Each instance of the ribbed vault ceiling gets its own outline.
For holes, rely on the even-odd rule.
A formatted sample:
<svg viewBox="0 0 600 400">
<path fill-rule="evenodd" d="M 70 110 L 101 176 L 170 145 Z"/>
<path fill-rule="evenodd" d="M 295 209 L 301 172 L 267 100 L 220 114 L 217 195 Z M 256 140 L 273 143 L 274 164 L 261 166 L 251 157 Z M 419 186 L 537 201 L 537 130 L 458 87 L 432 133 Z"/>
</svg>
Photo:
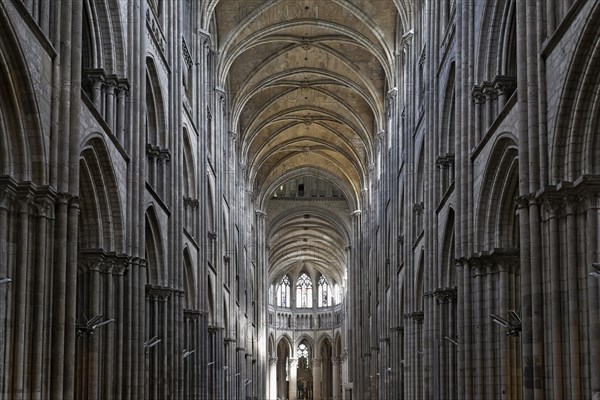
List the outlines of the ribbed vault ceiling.
<svg viewBox="0 0 600 400">
<path fill-rule="evenodd" d="M 394 87 L 394 53 L 403 15 L 407 14 L 401 0 L 285 0 L 257 1 L 221 0 L 208 3 L 209 16 L 213 10 L 217 36 L 219 85 L 229 93 L 230 126 L 238 134 L 242 163 L 248 166 L 248 176 L 261 205 L 270 196 L 273 186 L 286 177 L 307 169 L 327 176 L 340 189 L 351 196 L 348 200 L 353 207 L 360 207 L 360 193 L 367 185 L 369 170 L 375 159 L 377 134 L 385 129 L 385 101 L 387 92 Z M 279 239 L 284 250 L 271 249 L 271 268 L 290 266 L 289 251 L 297 242 L 311 264 L 321 265 L 326 261 L 309 255 L 317 250 L 303 245 L 305 223 L 298 225 L 297 217 L 291 217 L 271 234 Z M 345 265 L 343 250 L 348 243 L 336 225 L 324 220 L 317 226 L 308 226 L 317 237 L 308 242 L 335 250 L 334 264 Z"/>
</svg>

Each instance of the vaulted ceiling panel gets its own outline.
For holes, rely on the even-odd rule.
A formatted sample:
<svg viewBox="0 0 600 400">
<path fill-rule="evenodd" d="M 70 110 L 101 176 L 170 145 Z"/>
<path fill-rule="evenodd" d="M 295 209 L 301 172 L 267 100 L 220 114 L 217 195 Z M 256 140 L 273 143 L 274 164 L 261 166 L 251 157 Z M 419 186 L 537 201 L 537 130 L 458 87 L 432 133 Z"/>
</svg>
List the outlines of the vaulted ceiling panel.
<svg viewBox="0 0 600 400">
<path fill-rule="evenodd" d="M 385 100 L 388 91 L 395 86 L 395 57 L 397 29 L 407 10 L 395 13 L 396 7 L 403 7 L 403 0 L 272 0 L 258 1 L 212 0 L 207 7 L 215 9 L 215 19 L 218 29 L 219 85 L 229 93 L 229 126 L 238 134 L 241 160 L 248 168 L 248 183 L 256 192 L 259 199 L 268 199 L 281 180 L 312 175 L 325 176 L 349 198 L 336 199 L 344 203 L 344 208 L 360 207 L 362 189 L 368 186 L 369 170 L 375 159 L 376 135 L 385 128 Z M 269 263 L 272 269 L 270 275 L 309 264 L 341 279 L 346 261 L 343 249 L 347 245 L 346 228 L 324 216 L 304 219 L 300 204 L 290 203 L 289 217 L 277 223 L 270 222 L 272 246 Z"/>
</svg>

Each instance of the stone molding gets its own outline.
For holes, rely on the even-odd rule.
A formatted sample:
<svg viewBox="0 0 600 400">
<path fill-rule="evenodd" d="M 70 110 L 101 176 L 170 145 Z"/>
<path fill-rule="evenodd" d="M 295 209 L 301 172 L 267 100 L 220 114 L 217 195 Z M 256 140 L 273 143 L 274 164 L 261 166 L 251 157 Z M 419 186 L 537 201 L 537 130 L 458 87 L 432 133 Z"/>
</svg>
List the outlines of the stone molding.
<svg viewBox="0 0 600 400">
<path fill-rule="evenodd" d="M 412 319 L 415 324 L 422 324 L 424 320 L 424 312 L 422 311 L 415 311 L 410 313 L 404 314 L 404 318 L 407 319 Z"/>
<path fill-rule="evenodd" d="M 457 299 L 457 287 L 452 287 L 450 288 L 439 288 L 433 291 L 433 296 L 436 300 L 436 304 L 443 304 L 456 303 Z"/>
</svg>

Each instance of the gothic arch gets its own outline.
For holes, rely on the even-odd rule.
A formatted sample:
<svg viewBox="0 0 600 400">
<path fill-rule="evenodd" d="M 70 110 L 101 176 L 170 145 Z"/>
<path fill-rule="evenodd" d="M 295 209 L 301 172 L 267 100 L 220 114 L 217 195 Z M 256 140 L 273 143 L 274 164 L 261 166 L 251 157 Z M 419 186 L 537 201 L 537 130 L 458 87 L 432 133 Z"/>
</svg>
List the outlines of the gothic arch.
<svg viewBox="0 0 600 400">
<path fill-rule="evenodd" d="M 16 34 L 13 30 L 4 6 L 0 6 L 0 88 L 0 145 L 0 176 L 7 175 L 19 181 L 30 181 L 41 185 L 48 184 L 48 162 L 42 133 L 38 117 L 40 114 L 35 96 L 36 91 L 33 87 L 26 62 Z"/>
<path fill-rule="evenodd" d="M 215 200 L 216 202 L 215 194 L 215 190 L 214 175 L 208 174 L 206 182 L 207 188 L 206 211 L 207 214 L 206 217 L 207 222 L 206 223 L 208 231 L 215 232 L 216 227 L 215 212 Z"/>
<path fill-rule="evenodd" d="M 455 232 L 454 228 L 455 220 L 455 214 L 453 209 L 449 208 L 443 231 L 444 233 L 442 244 L 441 262 L 440 263 L 441 269 L 440 274 L 442 287 L 447 288 L 456 286 L 455 275 Z"/>
<path fill-rule="evenodd" d="M 166 132 L 167 123 L 165 107 L 165 102 L 158 72 L 153 58 L 149 56 L 146 59 L 146 125 L 147 143 L 162 148 L 168 148 L 168 141 Z"/>
<path fill-rule="evenodd" d="M 337 330 L 334 335 L 333 345 L 334 349 L 334 355 L 339 358 L 342 354 L 343 346 L 343 342 L 341 333 Z"/>
<path fill-rule="evenodd" d="M 414 287 L 414 291 L 415 299 L 414 297 L 415 305 L 415 311 L 423 311 L 424 301 L 424 287 L 425 265 L 425 251 L 423 247 L 421 247 L 417 261 L 417 268 L 415 276 Z"/>
<path fill-rule="evenodd" d="M 277 341 L 277 345 L 278 353 L 280 348 L 283 350 L 284 348 L 287 352 L 289 358 L 293 357 L 295 353 L 294 348 L 295 347 L 291 344 L 295 342 L 289 337 L 288 333 L 283 333 L 279 338 Z"/>
<path fill-rule="evenodd" d="M 196 164 L 190 139 L 190 134 L 188 129 L 184 126 L 183 133 L 183 168 L 184 196 L 193 198 L 197 198 L 196 181 L 196 170 L 195 166 Z"/>
<path fill-rule="evenodd" d="M 197 290 L 196 279 L 193 267 L 193 261 L 188 246 L 185 246 L 183 253 L 183 263 L 184 261 L 183 270 L 183 285 L 185 293 L 184 302 L 184 308 L 192 310 L 197 310 Z"/>
<path fill-rule="evenodd" d="M 325 332 L 323 332 L 318 335 L 316 342 L 316 347 L 315 347 L 317 352 L 321 352 L 323 348 L 323 346 L 329 345 L 331 348 L 332 344 L 332 338 L 330 334 Z"/>
<path fill-rule="evenodd" d="M 560 96 L 562 100 L 558 108 L 557 121 L 552 143 L 550 177 L 551 184 L 556 184 L 563 180 L 573 182 L 585 174 L 600 174 L 600 141 L 598 137 L 598 128 L 600 120 L 600 77 L 597 72 L 600 67 L 600 4 L 596 3 L 590 13 L 578 42 L 574 55 L 570 62 L 565 85 Z"/>
<path fill-rule="evenodd" d="M 516 49 L 516 43 L 514 35 L 515 29 L 515 6 L 516 2 L 512 0 L 499 0 L 497 1 L 486 1 L 483 12 L 484 17 L 480 19 L 480 23 L 485 24 L 490 29 L 479 29 L 479 34 L 476 45 L 476 54 L 475 59 L 484 61 L 476 64 L 476 82 L 491 81 L 496 75 L 508 75 L 516 78 L 516 71 L 514 68 L 516 60 L 512 58 Z"/>
<path fill-rule="evenodd" d="M 121 210 L 121 202 L 112 162 L 103 138 L 99 135 L 93 134 L 83 143 L 80 158 L 80 196 L 81 202 L 80 211 L 79 236 L 80 249 L 103 249 L 107 251 L 124 252 L 125 248 L 123 220 Z"/>
<path fill-rule="evenodd" d="M 514 248 L 518 247 L 517 233 L 518 221 L 516 214 L 516 198 L 518 194 L 518 150 L 513 134 L 502 134 L 497 139 L 490 154 L 488 163 L 484 171 L 482 185 L 476 203 L 476 242 L 474 248 L 478 251 L 490 251 L 496 248 Z"/>
<path fill-rule="evenodd" d="M 166 279 L 165 275 L 166 273 L 164 266 L 165 254 L 164 250 L 163 237 L 161 230 L 161 226 L 155 211 L 154 206 L 150 206 L 146 211 L 145 226 L 146 248 L 146 258 L 148 262 L 147 271 L 147 283 L 150 285 L 161 285 L 165 283 Z"/>
<path fill-rule="evenodd" d="M 121 76 L 125 76 L 125 63 L 126 55 L 123 40 L 123 30 L 121 18 L 119 13 L 120 5 L 114 0 L 84 0 L 83 25 L 83 68 L 96 69 L 102 69 L 108 74 L 113 74 Z"/>
<path fill-rule="evenodd" d="M 439 142 L 439 155 L 454 154 L 455 104 L 455 62 L 453 59 L 447 68 L 445 84 L 443 91 L 441 92 L 443 96 L 441 126 L 441 136 Z"/>
<path fill-rule="evenodd" d="M 210 273 L 207 278 L 207 301 L 208 321 L 207 321 L 209 325 L 216 325 L 215 294 L 213 280 Z"/>
<path fill-rule="evenodd" d="M 268 356 L 272 358 L 277 356 L 276 355 L 275 337 L 273 332 L 271 332 L 268 337 L 267 352 Z"/>
</svg>

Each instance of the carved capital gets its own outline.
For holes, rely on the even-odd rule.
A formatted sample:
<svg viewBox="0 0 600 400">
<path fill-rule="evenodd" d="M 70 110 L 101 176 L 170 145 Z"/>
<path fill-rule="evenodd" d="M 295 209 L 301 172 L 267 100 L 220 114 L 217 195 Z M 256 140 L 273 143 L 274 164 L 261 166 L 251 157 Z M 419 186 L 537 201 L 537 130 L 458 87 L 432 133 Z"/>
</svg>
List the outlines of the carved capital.
<svg viewBox="0 0 600 400">
<path fill-rule="evenodd" d="M 405 314 L 404 317 L 406 319 L 412 319 L 415 324 L 422 324 L 424 319 L 424 312 L 422 311 L 413 311 L 415 312 Z"/>
<path fill-rule="evenodd" d="M 46 196 L 47 197 L 40 197 L 35 200 L 34 207 L 35 212 L 36 216 L 44 218 L 53 218 L 54 205 L 54 201 L 50 197 Z"/>
<path fill-rule="evenodd" d="M 170 288 L 158 286 L 146 285 L 146 297 L 151 300 L 167 301 L 173 292 Z"/>
<path fill-rule="evenodd" d="M 472 88 L 472 90 L 471 95 L 472 99 L 475 104 L 482 104 L 486 102 L 486 95 L 485 95 L 482 87 L 477 85 Z"/>
<path fill-rule="evenodd" d="M 439 288 L 434 291 L 433 294 L 437 304 L 442 304 L 455 303 L 457 299 L 457 287 L 451 288 Z"/>
<path fill-rule="evenodd" d="M 483 93 L 487 101 L 488 100 L 493 100 L 497 98 L 498 94 L 493 85 L 491 82 L 484 82 L 482 89 L 483 89 Z"/>
<path fill-rule="evenodd" d="M 10 188 L 6 186 L 0 188 L 0 208 L 8 210 L 11 206 L 16 196 L 16 194 L 13 188 Z"/>
<path fill-rule="evenodd" d="M 158 156 L 161 163 L 164 164 L 170 162 L 171 156 L 170 151 L 167 149 L 161 149 Z"/>
<path fill-rule="evenodd" d="M 80 251 L 78 258 L 78 269 L 79 269 L 85 272 L 95 271 L 99 272 L 103 269 L 106 257 L 106 253 L 101 250 L 91 250 L 87 251 Z"/>
</svg>

